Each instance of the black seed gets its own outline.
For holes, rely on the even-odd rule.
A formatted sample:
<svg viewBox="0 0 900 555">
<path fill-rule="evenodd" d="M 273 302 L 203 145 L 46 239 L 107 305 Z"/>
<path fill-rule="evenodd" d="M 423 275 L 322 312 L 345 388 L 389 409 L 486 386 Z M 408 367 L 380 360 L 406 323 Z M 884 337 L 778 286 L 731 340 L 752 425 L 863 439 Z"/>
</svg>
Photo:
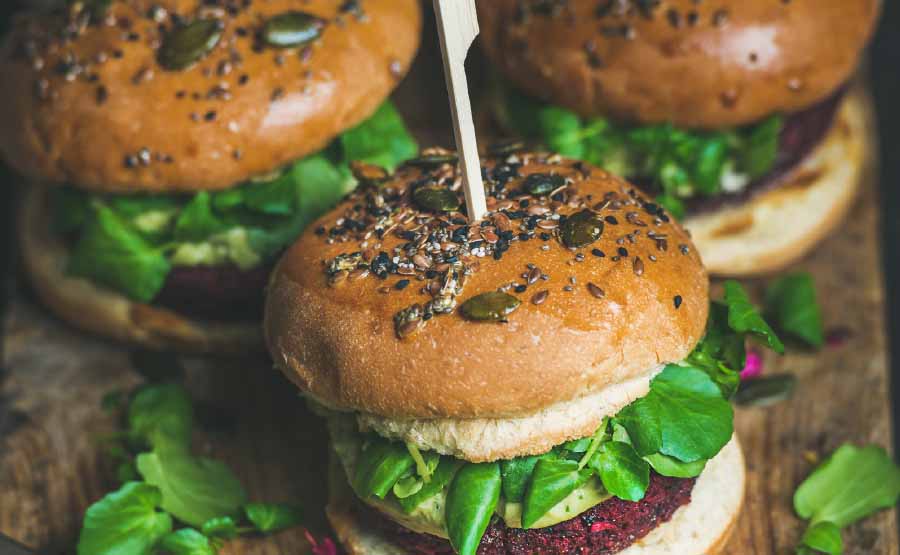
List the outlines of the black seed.
<svg viewBox="0 0 900 555">
<path fill-rule="evenodd" d="M 403 279 L 398 281 L 395 285 L 395 289 L 399 290 L 403 290 L 404 289 L 410 284 L 410 280 L 406 279 Z"/>
<path fill-rule="evenodd" d="M 606 222 L 612 225 L 618 225 L 618 223 L 617 219 L 613 216 L 607 216 L 604 218 Z"/>
<path fill-rule="evenodd" d="M 592 249 L 591 254 L 595 256 L 600 258 L 605 257 L 605 253 L 602 250 L 594 248 L 596 249 Z"/>
<path fill-rule="evenodd" d="M 673 298 L 673 302 L 676 309 L 680 308 L 682 304 L 683 300 L 681 296 L 677 295 Z"/>
<path fill-rule="evenodd" d="M 618 247 L 617 251 L 620 257 L 624 257 L 622 258 L 628 257 L 629 254 L 626 248 L 622 247 Z"/>
</svg>

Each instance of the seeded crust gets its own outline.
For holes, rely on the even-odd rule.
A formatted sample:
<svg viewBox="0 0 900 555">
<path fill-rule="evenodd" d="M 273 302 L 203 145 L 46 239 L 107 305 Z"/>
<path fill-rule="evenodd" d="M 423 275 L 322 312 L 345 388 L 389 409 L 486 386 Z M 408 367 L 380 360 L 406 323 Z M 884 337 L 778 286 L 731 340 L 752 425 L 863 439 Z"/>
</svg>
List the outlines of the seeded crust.
<svg viewBox="0 0 900 555">
<path fill-rule="evenodd" d="M 630 403 L 647 394 L 650 381 L 662 368 L 654 368 L 644 374 L 577 399 L 555 404 L 542 409 L 533 414 L 516 418 L 432 419 L 392 419 L 361 413 L 357 418 L 361 430 L 370 430 L 384 437 L 414 444 L 421 449 L 433 451 L 472 462 L 484 462 L 545 453 L 555 446 L 570 440 L 588 437 L 599 428 L 604 418 L 613 416 Z"/>
<path fill-rule="evenodd" d="M 722 552 L 731 535 L 740 515 L 746 488 L 746 470 L 739 442 L 734 438 L 707 466 L 693 487 L 691 503 L 676 511 L 671 520 L 662 524 L 640 540 L 616 555 L 716 555 Z M 349 555 L 404 555 L 404 551 L 384 537 L 377 531 L 364 528 L 357 520 L 353 508 L 356 501 L 334 454 L 330 470 L 330 498 L 326 513 L 339 540 Z"/>
<path fill-rule="evenodd" d="M 40 48 L 31 62 L 20 55 L 22 41 L 33 29 L 52 24 L 48 15 L 31 15 L 19 19 L 0 53 L 0 122 L 0 151 L 7 162 L 22 174 L 41 182 L 74 184 L 89 190 L 109 192 L 184 192 L 225 189 L 252 176 L 265 174 L 326 146 L 335 136 L 371 115 L 407 72 L 419 43 L 422 11 L 417 0 L 368 0 L 362 4 L 365 17 L 345 13 L 336 21 L 342 0 L 271 0 L 252 2 L 232 17 L 222 8 L 203 8 L 203 0 L 115 0 L 109 13 L 118 19 L 118 24 L 89 26 L 86 32 L 49 55 Z M 223 37 L 211 54 L 187 70 L 166 72 L 157 62 L 158 23 L 147 16 L 156 5 L 190 20 L 204 13 L 217 15 L 226 25 Z M 268 16 L 298 9 L 329 20 L 320 37 L 308 50 L 267 48 L 254 52 L 255 35 Z M 107 57 L 104 63 L 93 63 L 71 83 L 60 71 L 62 54 L 72 52 L 79 61 Z M 149 164 L 143 165 L 138 158 L 127 159 L 138 155 L 148 148 Z M 42 100 L 37 92 L 45 78 L 47 99 Z M 127 40 L 128 32 L 138 33 L 138 41 Z M 126 32 L 121 26 L 126 20 L 132 26 Z"/>
<path fill-rule="evenodd" d="M 820 145 L 778 187 L 757 196 L 742 204 L 687 218 L 683 224 L 689 229 L 710 273 L 718 275 L 747 276 L 778 271 L 805 255 L 822 239 L 838 226 L 853 205 L 854 199 L 865 178 L 873 168 L 877 151 L 871 99 L 863 86 L 856 84 L 843 100 L 831 129 Z"/>
<path fill-rule="evenodd" d="M 636 2 L 609 2 L 610 13 L 598 18 L 598 2 L 569 2 L 553 15 L 527 12 L 524 0 L 494 0 L 478 3 L 481 43 L 491 60 L 510 81 L 530 94 L 588 115 L 604 115 L 641 122 L 669 122 L 683 127 L 721 128 L 754 122 L 773 113 L 797 111 L 821 100 L 847 81 L 874 29 L 881 5 L 878 0 L 798 2 L 757 2 L 736 0 L 701 3 L 691 0 L 673 0 L 660 4 L 652 3 L 644 14 Z"/>
<path fill-rule="evenodd" d="M 95 284 L 89 280 L 70 276 L 64 273 L 69 254 L 67 247 L 50 228 L 47 188 L 38 185 L 24 188 L 17 224 L 23 268 L 40 300 L 60 317 L 78 328 L 116 340 L 155 349 L 197 353 L 234 354 L 256 353 L 263 350 L 260 322 L 219 322 L 190 319 L 171 310 L 133 301 L 118 293 Z"/>
<path fill-rule="evenodd" d="M 329 286 L 325 265 L 339 254 L 361 250 L 358 240 L 327 242 L 328 232 L 319 235 L 314 230 L 332 228 L 347 210 L 365 201 L 352 196 L 309 228 L 281 259 L 271 277 L 265 321 L 266 340 L 276 365 L 308 395 L 330 408 L 394 418 L 513 418 L 531 415 L 544 408 L 579 398 L 642 375 L 659 365 L 682 360 L 693 349 L 705 330 L 708 307 L 708 278 L 687 234 L 674 222 L 657 225 L 642 211 L 633 224 L 625 218 L 632 208 L 600 213 L 618 216 L 618 225 L 607 224 L 601 238 L 580 252 L 586 260 L 576 263 L 575 254 L 554 239 L 512 243 L 500 261 L 488 256 L 477 259 L 478 269 L 467 277 L 459 302 L 522 279 L 530 263 L 551 277 L 515 295 L 523 302 L 505 323 L 466 321 L 458 312 L 436 316 L 415 333 L 398 340 L 392 318 L 401 310 L 431 298 L 417 280 L 401 291 L 394 288 L 398 275 L 382 281 L 373 275 Z M 578 194 L 592 204 L 608 193 L 628 196 L 633 187 L 600 170 L 582 166 L 591 176 L 583 179 L 576 162 L 542 163 L 537 155 L 521 154 L 519 159 L 534 160 L 521 168 L 521 175 L 552 172 L 575 179 Z M 422 176 L 421 169 L 404 165 L 388 185 L 404 189 Z M 406 241 L 389 232 L 379 250 L 388 251 Z M 529 300 L 543 289 L 551 293 L 539 306 Z M 667 236 L 664 246 L 649 239 L 650 231 Z M 589 291 L 589 282 L 604 290 L 600 300 Z M 508 182 L 508 190 L 520 188 L 520 177 Z M 625 234 L 642 233 L 634 243 L 625 240 Z M 626 257 L 614 262 L 618 248 L 628 252 Z M 609 254 L 601 258 L 591 255 L 594 248 Z M 573 213 L 565 205 L 560 212 Z"/>
</svg>

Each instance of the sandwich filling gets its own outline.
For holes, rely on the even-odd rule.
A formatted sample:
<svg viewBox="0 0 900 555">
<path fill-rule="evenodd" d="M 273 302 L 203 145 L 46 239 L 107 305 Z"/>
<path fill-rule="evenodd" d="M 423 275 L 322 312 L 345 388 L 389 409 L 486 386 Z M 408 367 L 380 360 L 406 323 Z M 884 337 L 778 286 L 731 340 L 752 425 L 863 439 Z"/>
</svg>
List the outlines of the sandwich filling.
<svg viewBox="0 0 900 555">
<path fill-rule="evenodd" d="M 544 144 L 553 151 L 597 165 L 637 183 L 656 196 L 658 202 L 679 218 L 688 213 L 714 209 L 724 202 L 738 202 L 754 192 L 774 185 L 809 154 L 823 139 L 830 128 L 843 95 L 842 91 L 805 110 L 789 115 L 774 114 L 762 121 L 739 128 L 714 130 L 681 129 L 669 124 L 627 124 L 600 117 L 584 118 L 570 110 L 526 96 L 505 85 L 498 85 L 499 93 L 495 112 L 503 125 L 511 131 Z"/>
<path fill-rule="evenodd" d="M 134 195 L 88 193 L 68 186 L 53 191 L 53 230 L 73 240 L 67 270 L 71 275 L 86 278 L 117 291 L 135 301 L 169 304 L 202 305 L 204 298 L 211 297 L 210 306 L 227 304 L 251 292 L 257 311 L 261 305 L 257 296 L 277 255 L 295 239 L 307 225 L 329 209 L 355 185 L 348 163 L 354 159 L 392 167 L 417 153 L 418 147 L 393 105 L 388 100 L 370 118 L 334 140 L 325 150 L 301 159 L 285 169 L 223 191 L 202 191 L 188 195 L 162 194 Z"/>
<path fill-rule="evenodd" d="M 412 442 L 404 443 L 361 431 L 355 415 L 316 407 L 328 420 L 333 447 L 357 496 L 381 514 L 411 532 L 448 539 L 456 553 L 474 555 L 485 540 L 489 525 L 506 531 L 543 529 L 569 522 L 609 502 L 639 504 L 659 494 L 650 485 L 695 478 L 733 437 L 733 413 L 729 400 L 739 386 L 739 372 L 745 361 L 745 341 L 752 337 L 780 353 L 784 347 L 763 318 L 756 312 L 739 283 L 726 282 L 724 300 L 712 302 L 705 336 L 686 360 L 666 365 L 651 381 L 647 394 L 604 418 L 592 436 L 573 438 L 543 453 L 525 453 L 515 458 L 477 463 L 423 449 Z M 655 523 L 666 519 L 689 498 L 690 484 L 670 485 L 682 488 L 678 504 L 664 503 L 667 510 L 658 514 Z M 642 523 L 643 535 L 651 530 Z"/>
</svg>

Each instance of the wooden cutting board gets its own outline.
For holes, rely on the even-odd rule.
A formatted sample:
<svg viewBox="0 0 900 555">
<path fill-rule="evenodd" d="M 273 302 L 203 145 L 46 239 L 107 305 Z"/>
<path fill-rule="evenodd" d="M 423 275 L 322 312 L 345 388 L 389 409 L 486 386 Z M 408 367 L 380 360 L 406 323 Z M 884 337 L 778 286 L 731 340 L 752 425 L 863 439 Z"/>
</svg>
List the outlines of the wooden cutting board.
<svg viewBox="0 0 900 555">
<path fill-rule="evenodd" d="M 876 190 L 873 171 L 850 223 L 795 268 L 814 273 L 828 327 L 847 337 L 842 343 L 816 352 L 794 351 L 783 357 L 766 356 L 766 373 L 792 371 L 800 378 L 794 399 L 766 409 L 739 409 L 738 428 L 747 456 L 749 479 L 744 512 L 726 554 L 780 555 L 790 553 L 803 529 L 790 508 L 793 491 L 814 466 L 815 461 L 846 441 L 891 446 L 890 406 Z M 99 408 L 102 396 L 111 390 L 131 388 L 142 380 L 129 366 L 126 349 L 77 332 L 48 315 L 16 280 L 10 280 L 6 290 L 10 307 L 4 317 L 0 379 L 0 532 L 45 554 L 73 553 L 84 509 L 116 486 L 113 463 L 104 457 L 97 438 L 116 429 L 115 422 Z M 316 532 L 328 532 L 324 514 L 326 444 L 321 426 L 304 408 L 292 386 L 263 359 L 219 360 L 186 359 L 188 385 L 200 404 L 199 450 L 227 461 L 244 482 L 253 500 L 298 502 L 306 509 L 307 525 Z M 426 44 L 413 72 L 395 97 L 423 144 L 450 144 L 449 120 L 440 62 L 432 33 L 426 29 Z M 895 512 L 886 512 L 850 528 L 844 538 L 848 555 L 898 554 L 898 532 Z M 223 553 L 270 555 L 307 553 L 309 548 L 298 529 L 268 539 L 233 541 Z M 480 87 L 476 62 L 471 80 L 473 92 Z M 758 295 L 765 282 L 746 282 Z"/>
</svg>

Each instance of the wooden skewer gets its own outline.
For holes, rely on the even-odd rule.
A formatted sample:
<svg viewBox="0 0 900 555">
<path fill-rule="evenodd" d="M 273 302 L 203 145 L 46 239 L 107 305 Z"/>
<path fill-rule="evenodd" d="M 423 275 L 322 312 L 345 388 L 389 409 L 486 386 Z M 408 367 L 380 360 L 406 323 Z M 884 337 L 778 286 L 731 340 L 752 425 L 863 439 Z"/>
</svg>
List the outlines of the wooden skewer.
<svg viewBox="0 0 900 555">
<path fill-rule="evenodd" d="M 474 222 L 483 218 L 487 211 L 485 195 L 481 175 L 481 168 L 464 64 L 469 49 L 479 30 L 474 0 L 433 0 L 442 54 L 447 89 L 449 94 L 455 140 L 463 174 L 463 183 L 469 220 Z"/>
</svg>

